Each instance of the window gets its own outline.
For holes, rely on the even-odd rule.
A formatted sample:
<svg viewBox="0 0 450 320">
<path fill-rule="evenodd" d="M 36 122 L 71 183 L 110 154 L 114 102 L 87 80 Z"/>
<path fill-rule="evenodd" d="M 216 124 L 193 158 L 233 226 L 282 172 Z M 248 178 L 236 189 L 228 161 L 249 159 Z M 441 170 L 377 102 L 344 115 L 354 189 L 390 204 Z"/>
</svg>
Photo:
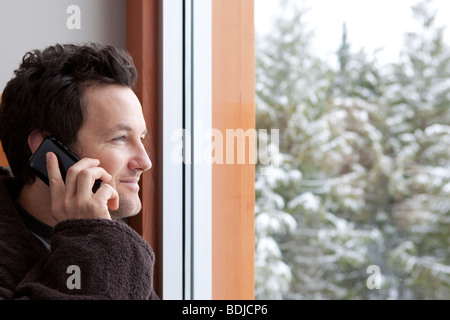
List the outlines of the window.
<svg viewBox="0 0 450 320">
<path fill-rule="evenodd" d="M 205 139 L 211 126 L 211 2 L 207 0 L 201 1 L 161 0 L 163 25 L 162 30 L 163 69 L 162 74 L 162 132 L 163 146 L 162 155 L 163 159 L 162 174 L 163 187 L 162 196 L 163 226 L 162 230 L 163 284 L 163 299 L 212 299 L 211 202 L 211 164 L 202 157 L 210 149 L 211 140 Z"/>
<path fill-rule="evenodd" d="M 448 248 L 450 221 L 450 40 L 444 30 L 448 12 L 448 3 L 444 1 L 318 1 L 270 1 L 257 0 L 256 5 L 256 92 L 257 128 L 279 129 L 279 136 L 272 144 L 280 160 L 275 167 L 258 164 L 256 174 L 256 287 L 256 299 L 447 299 L 450 295 L 450 256 Z M 265 6 L 277 14 L 264 14 Z M 267 29 L 268 17 L 273 17 L 273 24 Z"/>
</svg>

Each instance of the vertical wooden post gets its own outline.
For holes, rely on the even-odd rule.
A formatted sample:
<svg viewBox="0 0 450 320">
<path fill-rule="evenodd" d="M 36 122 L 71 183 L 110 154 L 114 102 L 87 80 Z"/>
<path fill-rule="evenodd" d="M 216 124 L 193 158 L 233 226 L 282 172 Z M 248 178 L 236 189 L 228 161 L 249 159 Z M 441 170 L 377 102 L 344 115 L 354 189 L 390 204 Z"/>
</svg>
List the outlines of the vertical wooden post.
<svg viewBox="0 0 450 320">
<path fill-rule="evenodd" d="M 254 190 L 255 166 L 247 158 L 246 164 L 214 164 L 212 170 L 212 197 L 213 217 L 212 221 L 213 255 L 213 299 L 254 299 L 254 251 L 255 247 L 254 216 L 255 195 Z M 225 138 L 227 129 L 241 130 L 255 129 L 255 109 L 254 105 L 255 87 L 254 75 L 255 71 L 254 36 L 254 0 L 212 0 L 212 62 L 213 128 L 220 130 Z M 224 150 L 224 163 L 226 159 L 226 153 L 230 150 Z M 247 155 L 249 151 L 249 143 L 246 147 Z"/>
<path fill-rule="evenodd" d="M 158 65 L 159 53 L 159 0 L 127 0 L 127 49 L 133 58 L 138 72 L 138 80 L 135 91 L 142 105 L 144 115 L 149 133 L 145 143 L 152 163 L 151 170 L 143 174 L 141 181 L 142 212 L 136 216 L 129 219 L 129 223 L 152 247 L 155 253 L 156 259 L 154 274 L 154 286 L 157 293 L 162 297 L 161 271 L 162 259 L 161 254 L 161 240 L 160 227 L 161 221 L 159 203 L 159 170 L 160 164 L 158 160 L 159 155 L 158 132 L 159 128 L 158 113 L 158 79 L 159 69 Z"/>
<path fill-rule="evenodd" d="M 0 145 L 0 166 L 9 166 L 6 156 L 3 151 L 1 144 Z"/>
<path fill-rule="evenodd" d="M 0 144 L 0 167 L 3 166 L 9 166 L 9 165 L 3 150 L 2 147 L 1 142 Z M 1 93 L 0 95 L 0 103 L 1 101 Z"/>
</svg>

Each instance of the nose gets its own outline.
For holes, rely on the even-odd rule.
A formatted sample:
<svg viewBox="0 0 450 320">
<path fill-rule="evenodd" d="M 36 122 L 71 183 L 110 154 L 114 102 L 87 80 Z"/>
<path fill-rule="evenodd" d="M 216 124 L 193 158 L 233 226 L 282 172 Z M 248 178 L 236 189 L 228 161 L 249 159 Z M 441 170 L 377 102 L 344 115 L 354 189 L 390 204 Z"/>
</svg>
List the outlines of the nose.
<svg viewBox="0 0 450 320">
<path fill-rule="evenodd" d="M 130 160 L 129 165 L 130 169 L 133 169 L 141 171 L 146 171 L 152 168 L 152 163 L 144 146 L 142 143 L 138 143 L 136 147 L 135 153 L 134 157 Z"/>
</svg>

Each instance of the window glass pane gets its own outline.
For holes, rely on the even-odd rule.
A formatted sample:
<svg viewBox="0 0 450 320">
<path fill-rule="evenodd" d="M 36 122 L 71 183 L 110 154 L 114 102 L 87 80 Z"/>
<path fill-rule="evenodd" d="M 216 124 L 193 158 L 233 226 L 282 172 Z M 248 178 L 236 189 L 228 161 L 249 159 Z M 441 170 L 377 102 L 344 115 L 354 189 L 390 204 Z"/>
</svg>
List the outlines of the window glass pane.
<svg viewBox="0 0 450 320">
<path fill-rule="evenodd" d="M 443 0 L 395 1 L 375 0 L 303 0 L 255 0 L 256 45 L 256 106 L 259 153 L 266 153 L 271 161 L 258 161 L 256 175 L 256 217 L 255 294 L 257 299 L 448 299 L 450 295 L 450 117 L 450 40 L 446 25 L 450 19 L 450 2 Z"/>
</svg>

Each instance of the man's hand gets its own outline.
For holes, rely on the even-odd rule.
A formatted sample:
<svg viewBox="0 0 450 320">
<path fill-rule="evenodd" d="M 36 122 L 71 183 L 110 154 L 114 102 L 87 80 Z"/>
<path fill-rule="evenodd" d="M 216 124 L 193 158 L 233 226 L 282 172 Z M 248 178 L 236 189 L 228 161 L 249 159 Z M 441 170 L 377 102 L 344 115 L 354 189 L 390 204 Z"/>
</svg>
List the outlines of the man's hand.
<svg viewBox="0 0 450 320">
<path fill-rule="evenodd" d="M 68 170 L 65 185 L 62 179 L 58 163 L 58 159 L 54 153 L 50 152 L 47 155 L 47 168 L 49 179 L 51 199 L 51 213 L 57 222 L 73 219 L 95 219 L 99 218 L 106 219 L 111 219 L 108 208 L 112 210 L 117 210 L 119 203 L 118 193 L 111 185 L 107 184 L 112 178 L 103 168 L 99 167 L 100 161 L 96 159 L 85 158 L 79 161 Z M 96 179 L 100 179 L 104 182 L 95 194 L 91 191 Z"/>
</svg>

